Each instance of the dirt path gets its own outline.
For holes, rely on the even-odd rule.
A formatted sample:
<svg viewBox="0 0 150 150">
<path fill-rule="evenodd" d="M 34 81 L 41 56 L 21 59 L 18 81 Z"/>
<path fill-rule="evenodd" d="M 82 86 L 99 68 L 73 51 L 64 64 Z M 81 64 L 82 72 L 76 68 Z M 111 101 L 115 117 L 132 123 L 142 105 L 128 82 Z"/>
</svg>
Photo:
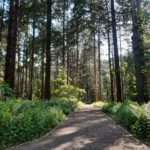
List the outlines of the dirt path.
<svg viewBox="0 0 150 150">
<path fill-rule="evenodd" d="M 77 111 L 70 116 L 68 120 L 64 122 L 64 123 L 56 128 L 45 137 L 42 139 L 24 144 L 19 146 L 18 147 L 9 149 L 10 150 L 150 150 L 148 147 L 136 140 L 126 131 L 119 126 L 114 123 L 111 119 L 97 109 L 92 106 L 88 105 L 85 105 Z"/>
</svg>

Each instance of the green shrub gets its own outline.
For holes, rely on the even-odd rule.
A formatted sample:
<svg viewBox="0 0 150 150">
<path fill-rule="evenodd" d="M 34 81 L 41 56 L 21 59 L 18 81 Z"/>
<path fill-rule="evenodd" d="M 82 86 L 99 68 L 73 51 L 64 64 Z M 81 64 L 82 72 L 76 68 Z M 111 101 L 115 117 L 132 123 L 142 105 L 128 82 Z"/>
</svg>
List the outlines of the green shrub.
<svg viewBox="0 0 150 150">
<path fill-rule="evenodd" d="M 10 87 L 4 82 L 1 82 L 0 85 L 0 100 L 5 101 L 9 98 L 14 96 L 13 93 L 14 92 L 10 89 L 12 88 L 8 88 Z"/>
<path fill-rule="evenodd" d="M 141 115 L 134 125 L 132 127 L 132 131 L 134 134 L 135 135 L 139 138 L 144 139 L 149 139 L 150 141 L 150 119 L 148 119 L 145 115 Z"/>
<path fill-rule="evenodd" d="M 150 139 L 150 103 L 143 105 L 139 105 L 138 103 L 129 101 L 126 101 L 122 103 L 113 103 L 109 102 L 104 104 L 102 108 L 102 111 L 108 114 L 114 118 L 116 122 L 120 123 L 127 127 L 136 137 L 144 139 Z"/>
<path fill-rule="evenodd" d="M 28 141 L 38 137 L 44 134 L 54 127 L 61 121 L 64 119 L 65 115 L 69 114 L 70 112 L 74 110 L 77 105 L 77 100 L 74 100 L 53 98 L 51 101 L 37 101 L 17 100 L 11 100 L 4 102 L 0 101 L 0 149 Z"/>
<path fill-rule="evenodd" d="M 113 102 L 109 102 L 109 103 L 104 104 L 102 108 L 102 111 L 110 115 L 114 115 L 116 113 L 120 106 L 120 103 Z"/>
<path fill-rule="evenodd" d="M 149 139 L 150 141 L 150 110 L 149 112 L 150 108 L 150 102 L 147 104 L 145 104 L 141 106 L 138 110 L 139 111 L 135 113 L 138 114 L 138 119 L 134 125 L 132 127 L 132 132 L 138 137 L 144 139 L 142 138 L 147 139 Z"/>
<path fill-rule="evenodd" d="M 93 105 L 94 107 L 103 108 L 103 106 L 107 103 L 100 101 L 98 102 L 94 102 Z"/>
<path fill-rule="evenodd" d="M 53 81 L 54 87 L 52 90 L 52 95 L 58 97 L 72 98 L 76 98 L 77 100 L 77 98 L 82 96 L 85 92 L 85 90 L 83 89 L 81 89 L 77 87 L 67 83 L 67 76 L 63 68 L 61 68 L 58 73 L 58 74 Z"/>
<path fill-rule="evenodd" d="M 48 101 L 48 105 L 52 106 L 56 106 L 62 109 L 63 113 L 67 115 L 73 111 L 75 110 L 75 109 L 78 105 L 78 100 L 74 99 L 70 99 L 63 97 L 65 98 L 61 97 L 62 98 L 53 97 L 49 103 Z"/>
<path fill-rule="evenodd" d="M 123 103 L 122 103 L 119 108 L 115 114 L 115 119 L 118 123 L 122 123 L 123 124 L 128 128 L 130 129 L 133 124 L 137 121 L 137 117 L 132 111 L 133 107 L 131 107 L 131 103 L 127 101 Z"/>
</svg>

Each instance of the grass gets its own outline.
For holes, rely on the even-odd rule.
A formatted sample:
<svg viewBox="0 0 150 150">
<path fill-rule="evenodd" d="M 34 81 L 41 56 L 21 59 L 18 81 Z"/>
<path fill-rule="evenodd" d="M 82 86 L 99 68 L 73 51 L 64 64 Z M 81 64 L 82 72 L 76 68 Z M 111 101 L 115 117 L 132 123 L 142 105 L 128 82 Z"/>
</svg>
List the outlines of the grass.
<svg viewBox="0 0 150 150">
<path fill-rule="evenodd" d="M 110 116 L 118 123 L 123 125 L 137 137 L 140 139 L 144 139 L 149 141 L 150 139 L 150 102 L 148 104 L 140 105 L 138 103 L 129 101 L 126 101 L 122 103 L 110 102 L 104 102 L 94 103 L 93 105 L 100 108 L 101 110 Z"/>
<path fill-rule="evenodd" d="M 52 100 L 48 101 L 43 101 L 37 100 L 33 101 L 23 100 L 15 100 L 15 99 L 4 102 L 0 101 L 0 149 L 4 149 L 4 148 L 16 145 L 21 143 L 26 142 L 39 137 L 50 131 L 50 129 L 51 129 L 57 125 L 63 120 L 64 120 L 65 116 L 72 112 L 78 105 L 78 101 L 74 99 L 68 100 L 70 99 L 63 98 L 57 99 L 59 98 L 53 98 Z"/>
</svg>

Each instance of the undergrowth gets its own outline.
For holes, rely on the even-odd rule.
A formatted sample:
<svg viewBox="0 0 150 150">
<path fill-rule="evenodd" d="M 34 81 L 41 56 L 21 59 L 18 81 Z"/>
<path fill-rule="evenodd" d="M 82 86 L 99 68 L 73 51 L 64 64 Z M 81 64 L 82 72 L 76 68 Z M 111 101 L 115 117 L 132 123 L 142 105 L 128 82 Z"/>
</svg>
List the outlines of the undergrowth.
<svg viewBox="0 0 150 150">
<path fill-rule="evenodd" d="M 150 102 L 148 104 L 140 105 L 138 103 L 129 101 L 126 101 L 122 103 L 110 102 L 101 102 L 101 104 L 97 103 L 98 104 L 94 104 L 94 106 L 100 107 L 102 110 L 104 112 L 113 118 L 116 122 L 121 124 L 125 126 L 127 128 L 137 137 L 141 139 L 144 139 L 149 141 L 150 139 Z"/>
<path fill-rule="evenodd" d="M 53 98 L 52 100 L 48 101 L 41 101 L 35 100 L 37 101 L 19 100 L 10 100 L 5 102 L 1 101 L 0 102 L 0 149 L 4 149 L 4 148 L 31 140 L 39 137 L 49 131 L 50 131 L 51 128 L 55 127 L 58 123 L 64 119 L 65 115 L 67 115 L 73 111 L 77 106 L 77 100 L 73 99 L 59 98 L 60 99 Z"/>
</svg>

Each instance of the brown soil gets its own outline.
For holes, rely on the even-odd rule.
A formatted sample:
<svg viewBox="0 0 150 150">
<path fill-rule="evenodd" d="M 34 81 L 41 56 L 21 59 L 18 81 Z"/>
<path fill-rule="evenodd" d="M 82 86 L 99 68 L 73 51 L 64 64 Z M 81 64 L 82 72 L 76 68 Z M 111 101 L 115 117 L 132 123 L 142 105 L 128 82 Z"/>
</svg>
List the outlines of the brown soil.
<svg viewBox="0 0 150 150">
<path fill-rule="evenodd" d="M 9 150 L 150 150 L 148 147 L 137 140 L 129 133 L 124 129 L 118 125 L 116 124 L 108 117 L 103 113 L 96 108 L 90 105 L 85 105 L 79 109 L 71 115 L 69 117 L 65 122 L 56 128 L 48 134 L 43 138 L 36 141 L 29 142 L 25 144 L 20 145 L 16 147 L 8 149 Z"/>
</svg>

